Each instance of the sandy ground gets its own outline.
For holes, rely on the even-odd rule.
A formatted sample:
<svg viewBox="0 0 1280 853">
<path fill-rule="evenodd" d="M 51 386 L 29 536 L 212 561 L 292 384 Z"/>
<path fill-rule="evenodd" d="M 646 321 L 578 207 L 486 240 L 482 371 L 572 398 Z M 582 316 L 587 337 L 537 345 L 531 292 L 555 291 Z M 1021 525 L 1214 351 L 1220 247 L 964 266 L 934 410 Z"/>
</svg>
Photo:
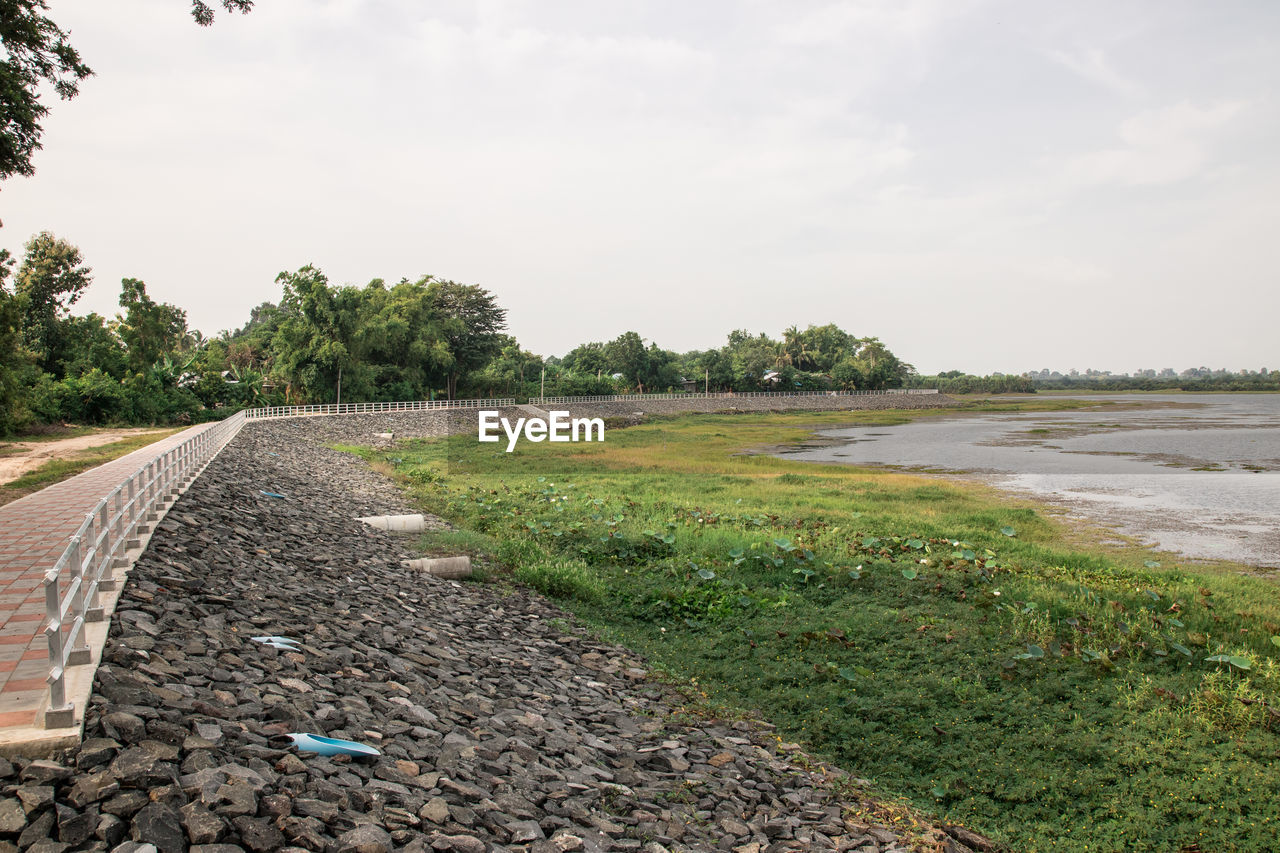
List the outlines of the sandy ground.
<svg viewBox="0 0 1280 853">
<path fill-rule="evenodd" d="M 140 428 L 110 430 L 92 434 L 51 441 L 11 442 L 4 445 L 7 451 L 17 450 L 0 457 L 0 484 L 9 482 L 53 459 L 68 457 L 77 452 L 113 443 L 132 436 L 165 432 L 161 430 Z"/>
</svg>

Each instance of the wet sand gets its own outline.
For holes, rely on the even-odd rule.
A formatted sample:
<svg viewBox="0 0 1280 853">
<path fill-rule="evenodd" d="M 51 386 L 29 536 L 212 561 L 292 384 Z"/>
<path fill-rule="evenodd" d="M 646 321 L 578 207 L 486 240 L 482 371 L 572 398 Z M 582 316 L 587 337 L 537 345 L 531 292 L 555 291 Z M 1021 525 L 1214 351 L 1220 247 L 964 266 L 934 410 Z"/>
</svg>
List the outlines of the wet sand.
<svg viewBox="0 0 1280 853">
<path fill-rule="evenodd" d="M 875 466 L 965 476 L 1018 493 L 1036 496 L 1158 548 L 1201 559 L 1225 559 L 1259 567 L 1280 568 L 1280 394 L 1220 395 L 1081 395 L 1079 399 L 1121 402 L 1125 406 L 1076 411 L 943 416 L 897 426 L 861 427 L 822 431 L 813 444 L 777 451 L 791 459 Z"/>
</svg>

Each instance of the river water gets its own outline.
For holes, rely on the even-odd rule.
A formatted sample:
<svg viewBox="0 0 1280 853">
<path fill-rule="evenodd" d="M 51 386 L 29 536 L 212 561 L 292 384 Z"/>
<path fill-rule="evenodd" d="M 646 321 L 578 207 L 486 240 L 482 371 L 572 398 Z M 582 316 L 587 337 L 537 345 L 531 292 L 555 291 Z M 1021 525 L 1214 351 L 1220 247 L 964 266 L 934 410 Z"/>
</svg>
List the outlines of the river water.
<svg viewBox="0 0 1280 853">
<path fill-rule="evenodd" d="M 786 458 L 860 465 L 877 465 L 978 478 L 1007 490 L 1033 494 L 1159 548 L 1195 558 L 1227 559 L 1259 567 L 1280 567 L 1280 394 L 1172 395 L 1080 395 L 1101 405 L 1095 409 L 1045 413 L 1001 413 L 941 416 L 892 427 L 857 427 L 820 432 L 826 443 L 786 451 Z"/>
</svg>

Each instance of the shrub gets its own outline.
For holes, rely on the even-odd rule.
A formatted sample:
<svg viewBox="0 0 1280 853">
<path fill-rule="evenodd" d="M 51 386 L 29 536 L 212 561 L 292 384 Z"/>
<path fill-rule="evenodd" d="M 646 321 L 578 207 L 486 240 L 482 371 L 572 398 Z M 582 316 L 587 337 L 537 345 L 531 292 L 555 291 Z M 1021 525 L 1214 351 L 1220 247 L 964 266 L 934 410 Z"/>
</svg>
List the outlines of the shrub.
<svg viewBox="0 0 1280 853">
<path fill-rule="evenodd" d="M 516 568 L 515 575 L 517 580 L 553 598 L 574 599 L 585 602 L 598 602 L 604 598 L 605 588 L 599 577 L 582 561 L 557 561 L 531 564 Z"/>
</svg>

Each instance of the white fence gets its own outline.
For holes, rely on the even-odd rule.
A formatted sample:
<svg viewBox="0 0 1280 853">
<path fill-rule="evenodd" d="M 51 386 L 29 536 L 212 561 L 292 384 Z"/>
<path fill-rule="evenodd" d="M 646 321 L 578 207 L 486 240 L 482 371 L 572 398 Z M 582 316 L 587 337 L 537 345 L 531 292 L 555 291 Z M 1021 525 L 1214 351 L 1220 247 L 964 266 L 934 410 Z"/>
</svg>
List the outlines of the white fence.
<svg viewBox="0 0 1280 853">
<path fill-rule="evenodd" d="M 884 390 L 770 392 L 721 392 L 705 393 L 695 392 L 582 396 L 530 397 L 530 404 L 567 404 L 624 402 L 679 399 L 787 398 L 802 397 L 840 397 L 894 395 L 914 395 L 937 394 L 939 389 L 890 389 Z"/>
<path fill-rule="evenodd" d="M 99 593 L 116 588 L 112 569 L 127 566 L 126 552 L 138 545 L 137 536 L 148 531 L 188 481 L 235 436 L 246 420 L 243 413 L 238 413 L 203 430 L 178 445 L 158 454 L 104 497 L 86 517 L 43 582 L 47 619 L 44 630 L 48 642 L 50 703 L 44 719 L 44 728 L 64 728 L 74 725 L 75 708 L 66 695 L 66 668 L 91 663 L 91 652 L 84 638 L 85 624 L 105 619 Z"/>
<path fill-rule="evenodd" d="M 331 404 L 323 404 L 299 406 L 283 406 L 249 409 L 244 412 L 246 418 L 253 420 L 271 418 L 318 415 L 351 414 L 456 409 L 471 409 L 507 407 L 517 405 L 513 398 L 495 398 L 488 399 L 444 400 Z"/>
</svg>

